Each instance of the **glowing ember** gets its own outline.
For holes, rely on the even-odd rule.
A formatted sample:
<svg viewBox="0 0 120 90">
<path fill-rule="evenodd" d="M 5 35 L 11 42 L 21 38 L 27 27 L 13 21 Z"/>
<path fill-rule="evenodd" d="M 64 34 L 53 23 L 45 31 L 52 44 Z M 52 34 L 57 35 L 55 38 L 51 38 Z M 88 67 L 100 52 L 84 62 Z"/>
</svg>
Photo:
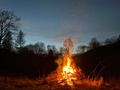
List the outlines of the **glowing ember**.
<svg viewBox="0 0 120 90">
<path fill-rule="evenodd" d="M 63 57 L 65 58 L 64 59 L 62 71 L 58 81 L 60 81 L 58 82 L 62 85 L 68 84 L 66 85 L 73 85 L 73 82 L 78 79 L 76 78 L 78 77 L 75 77 L 76 72 L 77 72 L 75 68 L 75 66 L 71 57 L 69 56 L 71 55 L 67 55 Z"/>
</svg>

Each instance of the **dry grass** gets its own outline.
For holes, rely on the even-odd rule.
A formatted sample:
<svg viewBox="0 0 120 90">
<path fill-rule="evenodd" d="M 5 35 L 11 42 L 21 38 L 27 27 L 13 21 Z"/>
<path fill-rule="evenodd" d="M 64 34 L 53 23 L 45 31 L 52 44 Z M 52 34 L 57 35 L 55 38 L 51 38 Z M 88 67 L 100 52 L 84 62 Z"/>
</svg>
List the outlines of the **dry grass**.
<svg viewBox="0 0 120 90">
<path fill-rule="evenodd" d="M 63 86 L 57 84 L 55 85 L 48 83 L 47 83 L 45 78 L 37 79 L 35 79 L 33 80 L 26 77 L 22 78 L 5 77 L 3 77 L 1 76 L 0 79 L 0 90 L 120 90 L 120 79 L 112 79 L 107 82 L 104 82 L 101 86 L 97 87 L 93 85 L 91 85 L 90 86 L 91 82 L 89 84 L 89 85 L 88 85 L 84 83 L 85 84 L 79 84 L 79 82 L 73 86 L 72 87 L 68 86 L 67 85 Z M 89 82 L 87 81 L 86 81 L 87 83 Z"/>
</svg>

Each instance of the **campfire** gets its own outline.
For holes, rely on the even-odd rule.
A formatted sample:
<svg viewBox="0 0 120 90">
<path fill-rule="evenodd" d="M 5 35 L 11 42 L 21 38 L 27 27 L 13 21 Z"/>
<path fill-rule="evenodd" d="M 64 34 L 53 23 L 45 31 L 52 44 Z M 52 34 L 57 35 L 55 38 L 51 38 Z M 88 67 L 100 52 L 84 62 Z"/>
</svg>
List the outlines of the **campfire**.
<svg viewBox="0 0 120 90">
<path fill-rule="evenodd" d="M 72 86 L 74 83 L 79 77 L 81 73 L 81 70 L 78 68 L 76 68 L 75 63 L 74 63 L 72 58 L 70 54 L 66 54 L 68 55 L 63 56 L 62 60 L 64 61 L 62 62 L 61 66 L 59 62 L 61 61 L 58 61 L 62 59 L 57 59 L 59 60 L 55 62 L 59 65 L 59 68 L 57 69 L 57 73 L 59 73 L 58 78 L 58 83 L 62 84 L 60 85 L 65 85 L 66 84 Z"/>
<path fill-rule="evenodd" d="M 73 44 L 70 38 L 69 38 L 65 40 L 64 44 L 65 48 L 65 52 L 64 53 L 59 59 L 55 61 L 58 65 L 58 68 L 47 77 L 47 82 L 50 83 L 54 84 L 55 86 L 55 84 L 64 85 L 72 86 L 76 84 L 77 85 L 83 85 L 96 86 L 100 86 L 102 84 L 103 80 L 103 78 L 98 78 L 100 79 L 96 78 L 92 79 L 91 78 L 87 78 L 82 71 L 81 68 L 76 66 L 74 61 L 72 57 L 72 48 Z"/>
</svg>

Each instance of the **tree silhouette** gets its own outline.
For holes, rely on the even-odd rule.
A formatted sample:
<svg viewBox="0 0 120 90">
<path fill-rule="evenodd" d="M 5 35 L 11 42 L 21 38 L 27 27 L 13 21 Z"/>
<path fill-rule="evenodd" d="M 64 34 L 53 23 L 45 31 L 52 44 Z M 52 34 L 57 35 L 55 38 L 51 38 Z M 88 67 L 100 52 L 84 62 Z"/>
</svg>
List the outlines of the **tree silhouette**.
<svg viewBox="0 0 120 90">
<path fill-rule="evenodd" d="M 14 13 L 9 11 L 5 10 L 4 11 L 0 10 L 0 47 L 2 47 L 3 43 L 3 41 L 10 30 L 11 32 L 14 31 L 18 30 L 19 26 L 19 24 L 20 18 L 14 15 Z"/>
<path fill-rule="evenodd" d="M 87 50 L 87 46 L 85 45 L 80 45 L 82 46 L 78 46 L 76 49 L 77 53 L 81 53 L 81 54 L 85 52 Z"/>
<path fill-rule="evenodd" d="M 95 38 L 92 38 L 89 44 L 90 49 L 93 49 L 98 47 L 101 46 L 99 41 Z"/>
<path fill-rule="evenodd" d="M 49 56 L 51 52 L 51 56 L 53 52 L 53 55 L 57 54 L 57 50 L 55 46 L 56 45 L 49 45 L 48 44 L 47 49 Z"/>
<path fill-rule="evenodd" d="M 4 38 L 3 43 L 3 48 L 7 50 L 10 50 L 11 51 L 13 46 L 12 37 L 12 32 L 11 34 L 10 30 Z"/>
<path fill-rule="evenodd" d="M 106 39 L 104 43 L 105 43 L 105 45 L 113 44 L 118 42 L 118 40 L 117 36 L 114 36 L 111 38 Z"/>
<path fill-rule="evenodd" d="M 117 43 L 119 43 L 120 45 L 120 34 L 117 39 Z"/>
<path fill-rule="evenodd" d="M 38 42 L 33 45 L 33 50 L 35 54 L 40 54 L 40 55 L 45 53 L 45 44 L 41 42 Z"/>
<path fill-rule="evenodd" d="M 24 36 L 25 34 L 21 31 L 23 30 L 20 30 L 17 36 L 17 38 L 15 42 L 16 48 L 20 49 L 24 46 L 25 42 Z"/>
</svg>

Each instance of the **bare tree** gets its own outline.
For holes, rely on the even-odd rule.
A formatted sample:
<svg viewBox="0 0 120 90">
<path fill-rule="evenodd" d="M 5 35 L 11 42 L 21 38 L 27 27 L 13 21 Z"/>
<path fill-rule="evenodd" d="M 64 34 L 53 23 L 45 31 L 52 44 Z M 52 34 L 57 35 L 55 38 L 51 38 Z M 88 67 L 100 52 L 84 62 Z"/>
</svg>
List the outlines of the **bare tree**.
<svg viewBox="0 0 120 90">
<path fill-rule="evenodd" d="M 111 39 L 106 39 L 104 43 L 106 44 L 104 45 L 112 44 L 112 43 Z"/>
<path fill-rule="evenodd" d="M 57 54 L 58 52 L 55 46 L 56 45 L 48 45 L 47 48 L 48 54 L 51 52 L 53 52 L 53 54 Z"/>
<path fill-rule="evenodd" d="M 13 12 L 8 11 L 4 10 L 5 11 L 0 10 L 0 47 L 2 47 L 3 41 L 9 31 L 12 31 L 10 32 L 18 30 L 19 26 L 20 17 L 15 16 Z"/>
<path fill-rule="evenodd" d="M 89 44 L 90 49 L 93 49 L 98 47 L 102 45 L 100 43 L 96 38 L 92 38 Z"/>
<path fill-rule="evenodd" d="M 106 39 L 104 43 L 105 43 L 105 45 L 113 44 L 118 42 L 118 40 L 117 36 L 114 36 L 111 38 Z"/>
<path fill-rule="evenodd" d="M 25 43 L 24 35 L 26 35 L 21 31 L 23 30 L 20 30 L 17 36 L 17 38 L 15 42 L 16 47 L 20 49 L 22 48 L 20 47 L 23 47 Z"/>
<path fill-rule="evenodd" d="M 3 44 L 3 48 L 8 50 L 12 50 L 13 44 L 12 39 L 12 35 L 10 31 L 9 31 L 5 37 L 4 36 Z"/>
<path fill-rule="evenodd" d="M 41 42 L 38 42 L 33 45 L 33 50 L 35 54 L 44 54 L 45 52 L 45 44 Z"/>
<path fill-rule="evenodd" d="M 80 45 L 82 46 L 78 46 L 76 50 L 78 52 L 76 53 L 81 53 L 81 54 L 85 52 L 87 50 L 87 46 L 85 45 Z"/>
</svg>

